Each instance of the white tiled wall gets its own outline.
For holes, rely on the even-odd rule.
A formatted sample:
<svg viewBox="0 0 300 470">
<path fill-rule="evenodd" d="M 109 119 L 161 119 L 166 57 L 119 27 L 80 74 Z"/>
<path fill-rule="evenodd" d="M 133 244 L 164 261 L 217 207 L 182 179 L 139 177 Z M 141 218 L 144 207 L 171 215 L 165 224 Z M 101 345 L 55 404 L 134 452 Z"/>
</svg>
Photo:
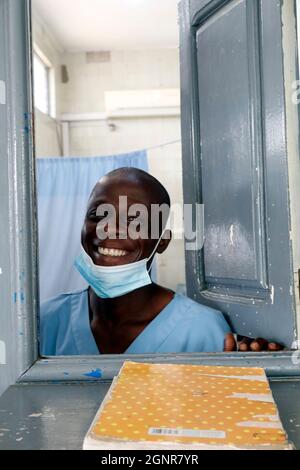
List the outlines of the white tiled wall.
<svg viewBox="0 0 300 470">
<path fill-rule="evenodd" d="M 175 49 L 161 50 L 133 51 L 112 51 L 110 61 L 102 63 L 87 63 L 85 53 L 65 54 L 62 59 L 65 66 L 66 64 L 69 74 L 69 83 L 62 85 L 62 97 L 61 106 L 64 112 L 76 113 L 105 111 L 104 102 L 104 92 L 112 90 L 124 90 L 170 88 L 179 88 L 179 52 Z"/>
</svg>

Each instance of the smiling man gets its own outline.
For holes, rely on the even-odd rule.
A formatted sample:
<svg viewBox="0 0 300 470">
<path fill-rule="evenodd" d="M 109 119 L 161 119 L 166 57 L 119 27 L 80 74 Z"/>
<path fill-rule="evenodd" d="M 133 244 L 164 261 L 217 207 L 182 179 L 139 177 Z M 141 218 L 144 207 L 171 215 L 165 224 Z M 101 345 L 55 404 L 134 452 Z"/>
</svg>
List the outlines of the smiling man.
<svg viewBox="0 0 300 470">
<path fill-rule="evenodd" d="M 41 355 L 72 355 L 172 353 L 213 352 L 232 351 L 236 349 L 235 340 L 221 312 L 199 304 L 188 298 L 156 284 L 151 280 L 150 271 L 155 254 L 163 253 L 168 247 L 171 237 L 170 232 L 165 230 L 166 221 L 170 207 L 170 197 L 160 182 L 146 172 L 133 168 L 122 168 L 108 174 L 97 183 L 90 197 L 81 236 L 82 250 L 75 262 L 76 267 L 89 285 L 87 289 L 77 292 L 63 294 L 44 303 L 41 308 L 40 336 L 41 334 Z M 160 217 L 158 223 L 153 218 L 153 207 L 167 207 L 166 217 Z M 124 200 L 128 205 L 129 211 L 123 209 Z M 258 342 L 258 350 L 264 346 Z"/>
</svg>

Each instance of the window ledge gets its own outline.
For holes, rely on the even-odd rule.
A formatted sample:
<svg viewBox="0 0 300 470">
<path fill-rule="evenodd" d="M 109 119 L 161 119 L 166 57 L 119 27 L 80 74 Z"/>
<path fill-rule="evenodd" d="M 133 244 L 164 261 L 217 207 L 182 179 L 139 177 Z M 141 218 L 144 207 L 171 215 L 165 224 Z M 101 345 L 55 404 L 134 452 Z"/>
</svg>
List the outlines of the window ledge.
<svg viewBox="0 0 300 470">
<path fill-rule="evenodd" d="M 76 356 L 43 358 L 35 362 L 32 367 L 23 374 L 18 381 L 19 383 L 48 381 L 55 382 L 90 381 L 111 381 L 118 373 L 125 360 L 144 362 L 184 364 L 247 367 L 260 367 L 265 369 L 268 376 L 273 378 L 286 377 L 300 377 L 300 351 L 288 351 L 277 353 L 237 353 L 209 354 L 205 353 L 189 354 L 166 354 L 162 355 L 156 354 L 148 355 Z"/>
</svg>

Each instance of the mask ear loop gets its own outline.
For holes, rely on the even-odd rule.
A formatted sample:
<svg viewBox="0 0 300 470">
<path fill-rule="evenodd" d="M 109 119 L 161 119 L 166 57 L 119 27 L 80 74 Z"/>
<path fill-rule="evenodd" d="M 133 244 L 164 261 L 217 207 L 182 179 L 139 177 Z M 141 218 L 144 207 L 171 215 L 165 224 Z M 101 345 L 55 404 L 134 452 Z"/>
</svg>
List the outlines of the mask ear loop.
<svg viewBox="0 0 300 470">
<path fill-rule="evenodd" d="M 152 258 L 151 264 L 150 265 L 148 269 L 148 273 L 149 273 L 152 267 L 155 257 L 155 253 L 161 241 L 163 235 L 159 238 L 158 242 L 155 247 L 148 259 L 148 261 Z"/>
<path fill-rule="evenodd" d="M 160 237 L 151 254 L 148 258 L 147 261 L 149 261 L 153 256 L 153 258 L 149 267 L 149 269 L 147 269 L 148 273 L 149 273 L 152 267 L 155 257 L 155 253 L 162 239 L 165 232 L 165 229 L 167 225 L 168 221 L 167 219 L 167 221 Z"/>
</svg>

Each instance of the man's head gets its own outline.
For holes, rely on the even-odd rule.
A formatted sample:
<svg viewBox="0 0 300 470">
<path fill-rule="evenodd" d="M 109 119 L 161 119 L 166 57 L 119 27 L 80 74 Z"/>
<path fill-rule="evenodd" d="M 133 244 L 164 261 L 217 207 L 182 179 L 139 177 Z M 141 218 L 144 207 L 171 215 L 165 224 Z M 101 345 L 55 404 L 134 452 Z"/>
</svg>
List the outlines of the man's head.
<svg viewBox="0 0 300 470">
<path fill-rule="evenodd" d="M 94 188 L 90 197 L 82 233 L 82 245 L 93 261 L 97 265 L 109 266 L 129 264 L 150 257 L 163 232 L 170 209 L 170 199 L 166 190 L 159 181 L 144 171 L 134 168 L 122 168 L 113 171 L 101 178 Z M 168 230 L 168 237 L 162 238 L 156 250 L 157 254 L 165 251 L 170 241 L 171 235 Z M 158 206 L 165 210 L 163 216 L 156 217 Z M 100 232 L 105 233 L 105 237 L 99 236 Z"/>
</svg>

